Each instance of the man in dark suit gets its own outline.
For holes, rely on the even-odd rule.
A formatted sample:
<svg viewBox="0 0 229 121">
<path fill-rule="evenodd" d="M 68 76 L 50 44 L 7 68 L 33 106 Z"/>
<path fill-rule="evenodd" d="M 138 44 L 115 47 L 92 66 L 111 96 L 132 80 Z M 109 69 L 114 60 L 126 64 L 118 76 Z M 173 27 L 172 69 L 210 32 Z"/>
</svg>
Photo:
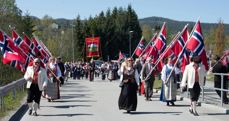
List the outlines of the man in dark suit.
<svg viewBox="0 0 229 121">
<path fill-rule="evenodd" d="M 155 78 L 153 70 L 152 73 L 151 70 L 153 69 L 152 58 L 153 57 L 148 57 L 144 65 L 143 66 L 141 73 L 141 78 L 142 80 L 145 84 L 145 96 L 147 101 L 152 101 L 151 98 L 153 94 L 153 89 Z M 147 79 L 147 76 L 149 74 L 151 75 L 149 75 Z"/>
<path fill-rule="evenodd" d="M 216 55 L 214 59 L 216 60 L 214 61 L 218 62 L 215 66 L 213 68 L 212 72 L 215 73 L 221 73 L 225 74 L 228 73 L 227 67 L 224 65 L 222 63 L 220 60 L 220 57 Z M 214 75 L 214 84 L 215 88 L 221 88 L 221 75 Z M 223 89 L 228 89 L 227 80 L 228 82 L 227 77 L 228 76 L 224 76 L 223 79 Z M 223 103 L 228 104 L 228 100 L 226 91 L 223 91 Z M 216 90 L 217 94 L 221 97 L 221 92 L 220 90 Z M 219 63 L 218 61 L 220 61 Z"/>
<path fill-rule="evenodd" d="M 61 76 L 60 80 L 62 85 L 63 83 L 64 85 L 64 79 L 65 75 L 64 77 L 65 68 L 64 63 L 63 64 L 62 60 L 60 56 L 58 57 L 57 58 L 57 63 L 61 71 L 62 76 Z"/>
</svg>

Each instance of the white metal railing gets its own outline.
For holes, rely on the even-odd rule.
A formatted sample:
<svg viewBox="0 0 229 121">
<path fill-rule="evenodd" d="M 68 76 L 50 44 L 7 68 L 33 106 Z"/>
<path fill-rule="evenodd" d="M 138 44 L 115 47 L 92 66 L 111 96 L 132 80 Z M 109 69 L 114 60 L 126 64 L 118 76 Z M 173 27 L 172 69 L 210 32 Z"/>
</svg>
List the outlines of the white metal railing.
<svg viewBox="0 0 229 121">
<path fill-rule="evenodd" d="M 4 97 L 11 92 L 13 92 L 12 95 L 13 93 L 13 98 L 16 99 L 17 91 L 17 89 L 21 89 L 24 93 L 25 82 L 26 83 L 25 79 L 23 78 L 18 80 L 17 80 L 10 83 L 4 86 L 0 87 L 0 106 L 1 110 L 3 110 L 5 105 L 4 104 Z"/>
<path fill-rule="evenodd" d="M 219 88 L 204 86 L 202 88 L 202 101 L 206 100 L 205 99 L 205 97 L 204 93 L 205 93 L 204 89 L 206 89 L 215 90 L 213 91 L 217 90 L 221 91 L 220 101 L 220 105 L 223 106 L 223 92 L 226 92 L 224 91 L 229 92 L 229 89 L 224 89 L 224 82 L 223 84 L 224 80 L 224 76 L 226 76 L 226 79 L 229 75 L 229 74 L 223 73 L 212 73 L 214 76 L 217 75 L 221 76 L 221 88 Z"/>
</svg>

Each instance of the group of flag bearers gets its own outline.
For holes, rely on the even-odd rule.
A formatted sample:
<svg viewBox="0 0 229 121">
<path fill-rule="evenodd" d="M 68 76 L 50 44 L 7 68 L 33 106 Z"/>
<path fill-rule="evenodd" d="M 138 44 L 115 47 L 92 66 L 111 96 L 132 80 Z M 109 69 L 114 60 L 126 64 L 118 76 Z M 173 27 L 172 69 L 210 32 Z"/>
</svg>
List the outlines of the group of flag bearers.
<svg viewBox="0 0 229 121">
<path fill-rule="evenodd" d="M 170 44 L 167 45 L 166 40 L 166 24 L 164 23 L 159 33 L 154 35 L 151 41 L 145 46 L 144 38 L 141 39 L 132 56 L 125 61 L 121 66 L 121 77 L 120 79 L 122 87 L 119 99 L 119 109 L 127 110 L 127 113 L 129 113 L 136 110 L 137 104 L 137 83 L 140 88 L 145 88 L 140 91 L 145 93 L 146 101 L 151 101 L 152 96 L 153 92 L 153 87 L 155 79 L 155 75 L 157 74 L 161 75 L 162 85 L 160 99 L 161 101 L 166 102 L 167 105 L 175 105 L 177 88 L 177 81 L 180 80 L 178 75 L 183 73 L 183 77 L 181 83 L 181 89 L 183 89 L 187 86 L 189 89 L 191 96 L 191 105 L 189 110 L 193 115 L 198 116 L 196 109 L 196 103 L 198 100 L 200 93 L 200 89 L 203 84 L 205 80 L 206 72 L 209 68 L 208 65 L 207 58 L 204 46 L 204 40 L 203 35 L 201 31 L 200 21 L 198 20 L 189 36 L 188 25 L 185 26 L 183 30 L 176 35 L 173 39 Z M 136 61 L 142 60 L 140 61 L 141 68 L 139 72 L 137 63 L 134 64 L 132 58 L 134 54 L 138 57 Z M 138 72 L 137 76 L 131 70 Z"/>
<path fill-rule="evenodd" d="M 176 98 L 177 80 L 179 80 L 176 75 L 183 72 L 183 77 L 181 83 L 181 88 L 188 87 L 191 95 L 191 105 L 189 110 L 193 115 L 197 116 L 198 114 L 196 110 L 196 103 L 198 100 L 201 86 L 205 80 L 206 72 L 208 69 L 208 65 L 206 53 L 204 47 L 204 42 L 203 35 L 201 31 L 200 21 L 198 20 L 193 29 L 190 36 L 186 25 L 183 30 L 176 35 L 168 46 L 166 42 L 166 24 L 164 23 L 159 33 L 154 35 L 151 41 L 145 46 L 143 37 L 140 41 L 132 56 L 135 54 L 138 57 L 135 62 L 131 57 L 127 58 L 121 65 L 119 73 L 121 82 L 120 87 L 121 87 L 121 91 L 119 99 L 119 108 L 125 110 L 129 113 L 136 110 L 137 106 L 137 92 L 140 86 L 140 92 L 145 94 L 146 101 L 151 101 L 153 93 L 153 87 L 156 74 L 161 74 L 162 86 L 160 100 L 164 102 L 168 105 L 175 105 Z M 25 73 L 24 77 L 27 81 L 28 95 L 27 101 L 30 108 L 29 114 L 32 114 L 32 110 L 35 110 L 34 115 L 38 115 L 36 111 L 39 105 L 42 92 L 45 88 L 45 97 L 52 100 L 59 98 L 59 80 L 62 75 L 54 59 L 46 46 L 35 38 L 33 38 L 31 42 L 25 34 L 23 40 L 13 29 L 12 34 L 13 38 L 12 39 L 2 31 L 0 31 L 0 45 L 3 55 L 2 59 L 4 64 L 9 64 Z M 92 80 L 93 76 L 89 79 Z"/>
<path fill-rule="evenodd" d="M 33 37 L 31 41 L 25 33 L 23 40 L 17 33 L 15 29 L 13 29 L 12 32 L 12 38 L 2 31 L 0 31 L 0 47 L 2 55 L 2 60 L 3 64 L 8 64 L 14 67 L 24 73 L 24 77 L 27 82 L 26 88 L 27 87 L 28 88 L 28 92 L 27 101 L 29 108 L 29 115 L 33 114 L 33 115 L 37 116 L 37 110 L 39 107 L 40 103 L 40 99 L 43 91 L 45 92 L 43 96 L 49 100 L 49 101 L 57 99 L 61 98 L 60 97 L 59 88 L 60 82 L 62 75 L 58 64 L 56 59 L 52 57 L 51 53 L 43 43 L 42 41 L 38 41 L 37 37 Z"/>
</svg>

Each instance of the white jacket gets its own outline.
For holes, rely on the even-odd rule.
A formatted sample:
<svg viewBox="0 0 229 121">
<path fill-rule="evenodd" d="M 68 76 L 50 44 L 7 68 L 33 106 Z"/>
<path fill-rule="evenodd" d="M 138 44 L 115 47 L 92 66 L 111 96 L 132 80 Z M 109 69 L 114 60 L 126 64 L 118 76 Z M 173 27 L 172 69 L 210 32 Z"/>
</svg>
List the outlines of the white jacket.
<svg viewBox="0 0 229 121">
<path fill-rule="evenodd" d="M 42 91 L 44 86 L 47 86 L 48 79 L 46 70 L 44 68 L 40 67 L 40 69 L 38 73 L 38 86 L 40 91 Z M 32 84 L 32 80 L 31 81 L 30 77 L 33 78 L 34 74 L 34 71 L 33 66 L 28 66 L 24 76 L 24 79 L 27 80 L 27 84 L 26 88 L 30 88 L 31 84 Z"/>
<path fill-rule="evenodd" d="M 187 80 L 187 87 L 189 88 L 193 88 L 195 81 L 195 70 L 193 66 L 194 64 L 194 62 L 193 62 L 189 64 L 185 67 L 185 69 L 183 75 L 183 77 L 181 83 L 181 87 L 182 87 L 186 86 L 186 82 Z M 206 75 L 206 71 L 204 66 L 201 64 L 200 65 L 198 69 L 199 81 L 200 86 L 201 88 L 204 84 L 204 79 Z"/>
</svg>

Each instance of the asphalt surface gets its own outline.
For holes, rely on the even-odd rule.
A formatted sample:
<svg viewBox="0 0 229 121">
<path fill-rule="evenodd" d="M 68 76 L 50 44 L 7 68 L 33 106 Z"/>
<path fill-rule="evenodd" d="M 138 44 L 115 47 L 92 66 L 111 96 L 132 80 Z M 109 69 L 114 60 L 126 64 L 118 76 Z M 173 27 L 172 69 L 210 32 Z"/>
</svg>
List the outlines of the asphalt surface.
<svg viewBox="0 0 229 121">
<path fill-rule="evenodd" d="M 176 106 L 168 106 L 163 102 L 159 102 L 159 94 L 155 93 L 154 94 L 152 101 L 145 101 L 144 96 L 138 96 L 138 102 L 137 111 L 130 113 L 132 114 L 125 113 L 126 111 L 118 109 L 118 99 L 120 92 L 119 81 L 113 81 L 111 82 L 107 80 L 103 81 L 97 77 L 92 83 L 87 80 L 73 80 L 71 79 L 62 86 L 60 90 L 61 94 L 61 99 L 57 100 L 53 102 L 47 102 L 47 100 L 43 98 L 41 100 L 41 105 L 38 111 L 39 116 L 30 116 L 27 111 L 20 120 L 23 121 L 169 121 L 228 121 L 229 116 L 214 108 L 206 106 L 198 106 L 197 110 L 200 116 L 194 116 L 188 112 L 189 104 L 190 104 L 189 100 L 177 101 L 175 102 Z"/>
</svg>

